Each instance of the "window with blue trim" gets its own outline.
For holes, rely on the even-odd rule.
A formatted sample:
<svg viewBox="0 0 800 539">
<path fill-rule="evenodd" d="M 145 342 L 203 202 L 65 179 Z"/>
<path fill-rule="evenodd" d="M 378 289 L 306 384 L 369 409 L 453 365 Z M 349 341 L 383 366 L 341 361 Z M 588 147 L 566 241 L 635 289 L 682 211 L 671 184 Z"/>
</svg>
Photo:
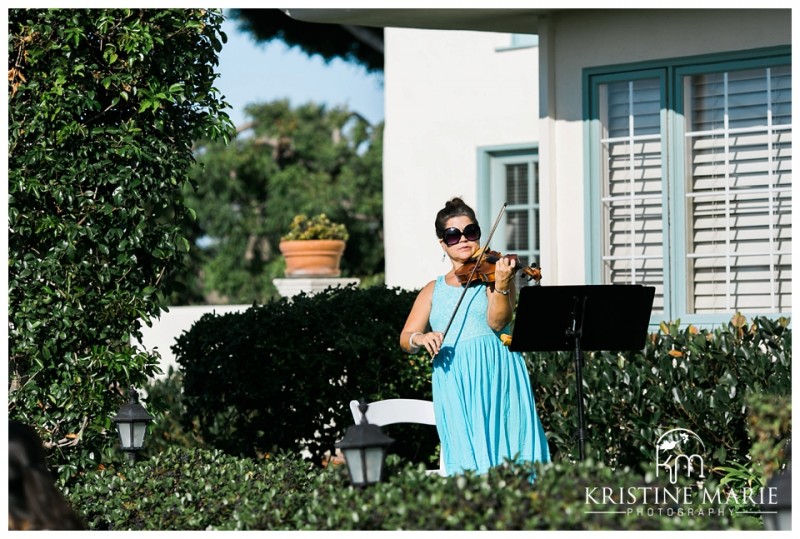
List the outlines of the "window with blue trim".
<svg viewBox="0 0 800 539">
<path fill-rule="evenodd" d="M 787 55 L 754 55 L 750 57 L 704 58 L 702 62 L 676 61 L 664 66 L 591 73 L 588 78 L 590 95 L 591 143 L 592 243 L 602 247 L 592 265 L 592 280 L 604 284 L 642 284 L 656 286 L 654 311 L 665 318 L 711 322 L 727 320 L 735 311 L 751 316 L 789 313 L 791 309 L 791 58 Z"/>
<path fill-rule="evenodd" d="M 506 202 L 508 204 L 490 245 L 491 249 L 505 253 L 517 254 L 524 266 L 540 264 L 539 201 L 538 156 L 534 148 L 522 148 L 511 150 L 484 150 L 482 157 L 485 166 L 482 190 L 487 194 L 486 207 L 496 212 Z M 517 286 L 523 286 L 526 278 L 523 272 L 519 272 Z"/>
</svg>

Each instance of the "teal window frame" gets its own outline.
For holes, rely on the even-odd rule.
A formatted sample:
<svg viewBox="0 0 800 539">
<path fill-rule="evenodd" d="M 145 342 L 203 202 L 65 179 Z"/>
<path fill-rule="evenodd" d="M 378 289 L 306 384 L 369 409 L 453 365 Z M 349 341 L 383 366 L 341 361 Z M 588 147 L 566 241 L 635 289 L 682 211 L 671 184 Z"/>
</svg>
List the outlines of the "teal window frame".
<svg viewBox="0 0 800 539">
<path fill-rule="evenodd" d="M 685 261 L 688 250 L 687 232 L 689 227 L 686 205 L 687 183 L 683 80 L 685 76 L 757 68 L 791 65 L 791 48 L 787 46 L 639 63 L 584 69 L 583 74 L 583 86 L 586 158 L 585 193 L 587 253 L 586 266 L 587 283 L 604 284 L 603 251 L 606 240 L 603 235 L 603 213 L 601 199 L 604 187 L 602 144 L 603 126 L 600 119 L 599 87 L 610 83 L 658 77 L 661 93 L 660 127 L 662 182 L 662 221 L 665 231 L 662 244 L 663 268 L 663 312 L 654 312 L 651 318 L 651 325 L 663 320 L 673 320 L 700 325 L 726 324 L 734 313 L 688 313 L 688 269 Z M 747 316 L 792 316 L 790 310 L 778 312 L 743 312 Z"/>
<path fill-rule="evenodd" d="M 478 192 L 476 208 L 477 215 L 485 234 L 489 233 L 505 200 L 500 200 L 496 195 L 495 182 L 502 181 L 493 171 L 499 165 L 510 163 L 531 163 L 529 174 L 529 187 L 534 195 L 527 205 L 516 207 L 509 205 L 511 211 L 526 209 L 534 216 L 529 222 L 528 237 L 533 244 L 530 249 L 518 254 L 530 257 L 528 263 L 535 262 L 542 266 L 542 260 L 540 228 L 541 223 L 540 180 L 538 173 L 539 156 L 537 143 L 522 143 L 517 144 L 479 147 L 477 151 L 477 188 Z M 505 220 L 501 219 L 490 246 L 494 250 L 508 253 L 508 247 L 503 239 L 505 235 Z"/>
</svg>

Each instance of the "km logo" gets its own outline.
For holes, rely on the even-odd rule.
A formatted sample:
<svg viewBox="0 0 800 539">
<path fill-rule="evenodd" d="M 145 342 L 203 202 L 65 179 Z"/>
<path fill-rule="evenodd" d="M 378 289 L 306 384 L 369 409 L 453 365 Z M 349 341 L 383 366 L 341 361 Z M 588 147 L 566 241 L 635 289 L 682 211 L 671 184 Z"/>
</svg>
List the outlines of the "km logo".
<svg viewBox="0 0 800 539">
<path fill-rule="evenodd" d="M 701 439 L 689 429 L 677 428 L 668 431 L 658 438 L 656 445 L 656 478 L 658 476 L 661 469 L 668 471 L 670 483 L 675 484 L 682 469 L 686 472 L 686 477 L 690 477 L 699 471 L 697 477 L 704 478 L 704 460 L 705 448 Z"/>
</svg>

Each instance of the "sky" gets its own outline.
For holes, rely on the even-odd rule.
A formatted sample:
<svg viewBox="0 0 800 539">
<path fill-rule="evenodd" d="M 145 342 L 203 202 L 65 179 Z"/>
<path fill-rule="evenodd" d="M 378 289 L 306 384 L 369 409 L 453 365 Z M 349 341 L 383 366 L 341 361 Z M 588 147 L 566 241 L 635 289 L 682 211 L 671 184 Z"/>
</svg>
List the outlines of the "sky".
<svg viewBox="0 0 800 539">
<path fill-rule="evenodd" d="M 248 104 L 288 98 L 293 107 L 310 101 L 327 104 L 330 108 L 339 105 L 345 105 L 351 110 L 359 113 L 373 124 L 382 121 L 384 117 L 383 88 L 383 74 L 368 74 L 365 68 L 336 59 L 327 64 L 319 55 L 309 57 L 297 48 L 288 48 L 282 41 L 274 40 L 267 44 L 258 44 L 250 36 L 237 30 L 238 24 L 235 19 L 227 18 L 223 24 L 223 30 L 229 38 L 219 55 L 217 87 L 234 110 L 228 112 L 235 125 L 239 126 L 247 120 L 243 109 Z"/>
</svg>

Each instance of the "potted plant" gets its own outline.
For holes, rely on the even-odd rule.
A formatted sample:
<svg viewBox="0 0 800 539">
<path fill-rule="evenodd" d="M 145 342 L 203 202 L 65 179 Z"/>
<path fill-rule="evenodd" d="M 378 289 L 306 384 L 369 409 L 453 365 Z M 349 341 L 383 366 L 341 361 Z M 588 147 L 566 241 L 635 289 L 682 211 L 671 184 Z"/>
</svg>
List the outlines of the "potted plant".
<svg viewBox="0 0 800 539">
<path fill-rule="evenodd" d="M 338 277 L 341 273 L 339 266 L 349 235 L 344 224 L 331 222 L 326 214 L 322 213 L 310 218 L 304 214 L 296 215 L 290 225 L 288 233 L 283 236 L 278 246 L 286 262 L 285 276 L 290 277 Z"/>
</svg>

